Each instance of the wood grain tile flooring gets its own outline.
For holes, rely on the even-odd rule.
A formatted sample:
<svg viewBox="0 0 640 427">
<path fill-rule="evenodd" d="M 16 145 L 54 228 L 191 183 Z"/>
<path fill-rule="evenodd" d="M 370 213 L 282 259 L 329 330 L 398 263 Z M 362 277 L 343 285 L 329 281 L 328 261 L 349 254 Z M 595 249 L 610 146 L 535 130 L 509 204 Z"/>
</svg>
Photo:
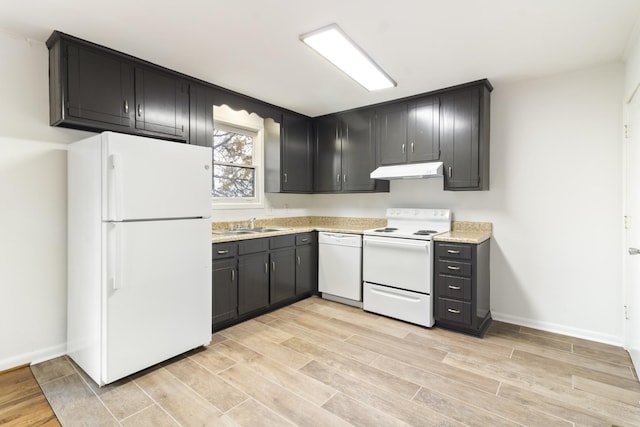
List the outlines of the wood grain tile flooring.
<svg viewBox="0 0 640 427">
<path fill-rule="evenodd" d="M 640 384 L 627 353 L 621 348 L 494 321 L 484 340 L 436 328 L 426 329 L 317 298 L 311 298 L 214 334 L 212 344 L 100 389 L 65 356 L 31 367 L 62 425 L 117 426 L 338 426 L 347 425 L 380 426 L 412 425 L 529 426 L 640 426 Z M 0 425 L 6 401 L 0 399 Z"/>
</svg>

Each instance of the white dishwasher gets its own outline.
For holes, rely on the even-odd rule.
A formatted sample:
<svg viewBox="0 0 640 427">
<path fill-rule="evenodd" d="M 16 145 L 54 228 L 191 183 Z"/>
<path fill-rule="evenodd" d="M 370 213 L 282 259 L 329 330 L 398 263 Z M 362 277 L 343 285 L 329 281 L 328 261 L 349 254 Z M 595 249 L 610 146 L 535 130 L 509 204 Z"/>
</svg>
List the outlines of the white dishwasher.
<svg viewBox="0 0 640 427">
<path fill-rule="evenodd" d="M 318 289 L 323 298 L 362 308 L 362 236 L 357 234 L 351 234 L 320 232 L 318 236 Z"/>
</svg>

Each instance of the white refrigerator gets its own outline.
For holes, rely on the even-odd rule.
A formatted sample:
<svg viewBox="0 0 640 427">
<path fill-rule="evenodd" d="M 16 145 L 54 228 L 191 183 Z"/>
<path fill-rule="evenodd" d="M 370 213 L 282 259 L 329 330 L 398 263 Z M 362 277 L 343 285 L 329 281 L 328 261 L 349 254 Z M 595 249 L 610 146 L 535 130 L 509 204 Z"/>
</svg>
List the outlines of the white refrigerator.
<svg viewBox="0 0 640 427">
<path fill-rule="evenodd" d="M 98 385 L 102 386 L 211 341 L 212 291 L 211 264 L 211 148 L 108 132 L 104 133 L 70 144 L 68 150 L 68 310 L 67 353 Z"/>
</svg>

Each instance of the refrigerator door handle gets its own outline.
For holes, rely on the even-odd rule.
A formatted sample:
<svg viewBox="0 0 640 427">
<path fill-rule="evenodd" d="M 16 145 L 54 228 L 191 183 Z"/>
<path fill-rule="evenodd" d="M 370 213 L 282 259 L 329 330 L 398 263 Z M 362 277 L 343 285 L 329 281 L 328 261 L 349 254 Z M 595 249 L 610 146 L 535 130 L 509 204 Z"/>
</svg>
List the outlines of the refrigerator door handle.
<svg viewBox="0 0 640 427">
<path fill-rule="evenodd" d="M 121 204 L 124 199 L 124 193 L 123 195 L 124 188 L 122 180 L 122 160 L 120 154 L 110 154 L 109 159 L 111 174 L 111 179 L 109 183 L 110 187 L 110 198 L 111 218 L 115 221 L 122 221 L 122 208 Z"/>
<path fill-rule="evenodd" d="M 123 237 L 120 224 L 112 223 L 113 230 L 112 239 L 112 253 L 110 265 L 110 277 L 113 290 L 118 290 L 123 289 L 124 278 L 123 277 Z"/>
</svg>

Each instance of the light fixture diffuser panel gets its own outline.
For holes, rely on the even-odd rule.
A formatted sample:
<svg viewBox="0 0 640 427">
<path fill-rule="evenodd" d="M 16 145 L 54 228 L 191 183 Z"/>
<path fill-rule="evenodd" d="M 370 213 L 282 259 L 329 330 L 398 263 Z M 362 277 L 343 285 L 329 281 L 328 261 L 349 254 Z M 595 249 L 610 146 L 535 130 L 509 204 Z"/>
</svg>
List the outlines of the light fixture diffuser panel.
<svg viewBox="0 0 640 427">
<path fill-rule="evenodd" d="M 377 90 L 396 86 L 395 82 L 335 24 L 328 26 L 304 35 L 300 36 L 300 40 L 306 44 L 328 60 L 369 91 Z"/>
</svg>

